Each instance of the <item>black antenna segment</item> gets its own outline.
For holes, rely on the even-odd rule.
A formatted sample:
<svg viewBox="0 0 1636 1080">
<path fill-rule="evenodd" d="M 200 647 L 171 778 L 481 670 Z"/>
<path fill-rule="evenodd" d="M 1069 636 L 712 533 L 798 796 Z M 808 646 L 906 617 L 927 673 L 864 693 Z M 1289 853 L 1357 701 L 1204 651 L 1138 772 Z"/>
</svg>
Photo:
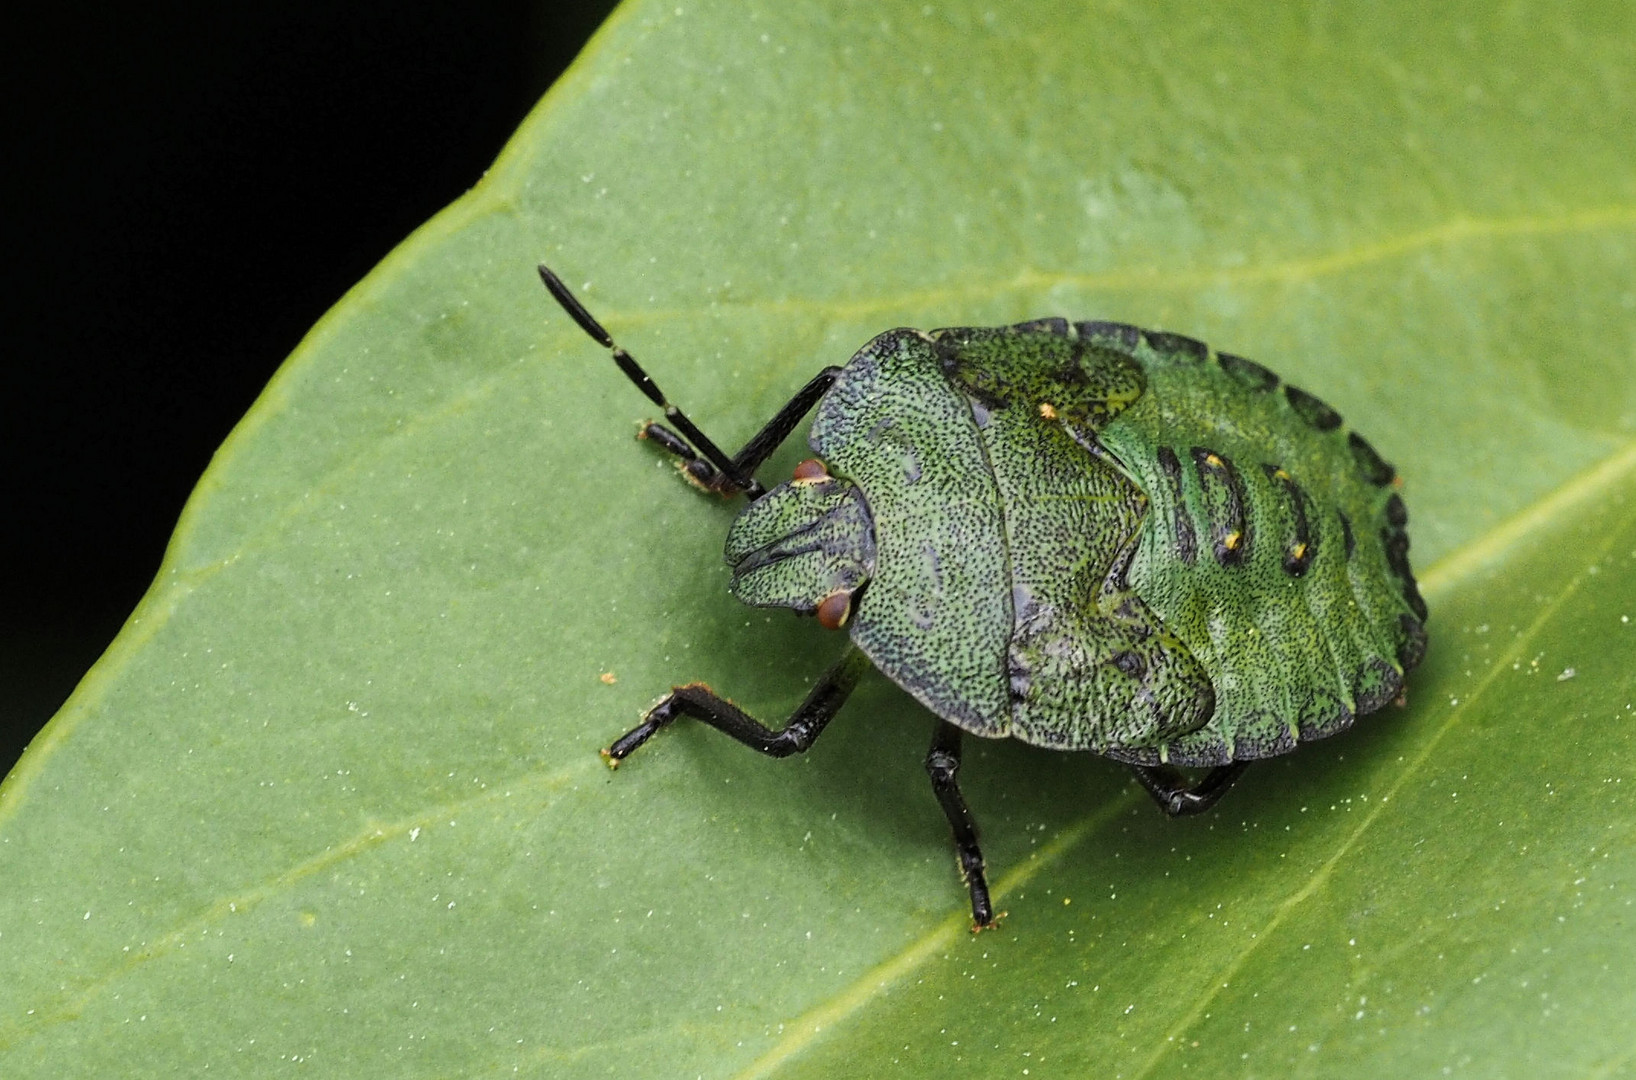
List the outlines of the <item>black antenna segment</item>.
<svg viewBox="0 0 1636 1080">
<path fill-rule="evenodd" d="M 611 350 L 613 359 L 620 369 L 651 401 L 662 409 L 668 422 L 678 429 L 687 442 L 717 470 L 726 486 L 755 498 L 764 492 L 761 485 L 745 470 L 726 455 L 686 417 L 680 409 L 670 403 L 651 378 L 629 353 L 615 343 L 606 329 L 594 318 L 554 272 L 541 263 L 538 268 L 541 280 L 554 299 L 585 333 L 602 346 Z M 674 446 L 666 447 L 686 458 L 690 456 Z M 669 433 L 658 427 L 661 442 Z"/>
</svg>

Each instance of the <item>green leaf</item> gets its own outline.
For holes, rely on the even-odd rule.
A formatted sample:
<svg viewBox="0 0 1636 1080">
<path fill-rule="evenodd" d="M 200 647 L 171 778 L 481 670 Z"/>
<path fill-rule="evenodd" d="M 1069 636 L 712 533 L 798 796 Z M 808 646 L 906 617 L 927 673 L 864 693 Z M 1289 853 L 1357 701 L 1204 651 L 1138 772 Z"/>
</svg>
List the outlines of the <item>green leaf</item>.
<svg viewBox="0 0 1636 1080">
<path fill-rule="evenodd" d="M 1166 1076 L 1629 1075 L 1636 1050 L 1636 333 L 1636 17 L 1622 4 L 1043 5 L 679 4 L 627 3 L 521 130 L 484 183 L 398 249 L 312 332 L 220 452 L 188 507 L 157 581 L 119 638 L 0 790 L 0 1075 L 264 1075 L 294 1065 L 347 1076 Z M 787 714 L 840 645 L 814 624 L 733 604 L 719 550 L 733 507 L 685 488 L 658 455 L 628 437 L 648 406 L 538 288 L 537 260 L 548 260 L 713 438 L 737 446 L 811 374 L 889 326 L 999 323 L 1053 313 L 1162 325 L 1256 358 L 1335 405 L 1400 468 L 1431 613 L 1432 650 L 1402 709 L 1251 771 L 1214 815 L 1166 822 L 1110 762 L 998 743 L 969 747 L 963 777 L 1007 917 L 999 932 L 970 937 L 945 826 L 920 769 L 930 718 L 884 679 L 868 679 L 813 752 L 775 765 L 694 724 L 669 732 L 611 775 L 596 754 L 671 683 L 702 678 L 769 720 Z"/>
</svg>

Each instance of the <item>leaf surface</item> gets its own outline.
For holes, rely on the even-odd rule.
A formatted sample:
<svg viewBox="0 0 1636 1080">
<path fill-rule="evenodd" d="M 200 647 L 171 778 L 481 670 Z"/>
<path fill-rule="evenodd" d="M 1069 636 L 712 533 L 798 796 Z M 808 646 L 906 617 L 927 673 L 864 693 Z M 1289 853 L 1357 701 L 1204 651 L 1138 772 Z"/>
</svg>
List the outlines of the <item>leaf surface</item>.
<svg viewBox="0 0 1636 1080">
<path fill-rule="evenodd" d="M 155 585 L 109 651 L 0 790 L 0 1074 L 264 1076 L 291 1063 L 345 1076 L 1156 1076 L 1629 1075 L 1636 1050 L 1636 812 L 1636 25 L 1622 4 L 1272 5 L 626 4 L 521 129 L 485 182 L 397 249 L 314 329 L 218 455 L 187 509 Z M 632 432 L 648 406 L 538 288 L 533 263 L 548 260 L 715 440 L 738 446 L 810 375 L 887 327 L 1002 323 L 1056 313 L 1169 328 L 1255 358 L 1334 405 L 1400 469 L 1431 613 L 1432 650 L 1403 708 L 1257 769 L 1206 819 L 1165 822 L 1110 762 L 1004 744 L 969 745 L 962 777 L 1008 917 L 1000 931 L 970 938 L 944 824 L 920 769 L 930 718 L 884 679 L 869 679 L 810 754 L 774 765 L 695 725 L 667 732 L 613 776 L 595 754 L 673 682 L 704 680 L 769 720 L 788 714 L 840 644 L 811 622 L 735 605 L 719 544 L 734 507 L 689 491 Z M 805 455 L 793 439 L 765 475 Z"/>
</svg>

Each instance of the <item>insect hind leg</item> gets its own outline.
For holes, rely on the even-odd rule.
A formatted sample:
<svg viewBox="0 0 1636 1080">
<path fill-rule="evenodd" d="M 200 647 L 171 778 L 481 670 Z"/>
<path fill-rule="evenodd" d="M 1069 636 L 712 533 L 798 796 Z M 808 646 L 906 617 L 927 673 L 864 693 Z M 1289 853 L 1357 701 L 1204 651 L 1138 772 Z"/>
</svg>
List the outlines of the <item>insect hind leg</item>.
<svg viewBox="0 0 1636 1080">
<path fill-rule="evenodd" d="M 936 797 L 953 832 L 961 872 L 970 896 L 974 932 L 995 926 L 997 921 L 986 880 L 984 860 L 980 850 L 976 823 L 959 789 L 957 777 L 960 761 L 962 732 L 960 728 L 940 718 L 925 760 L 925 766 Z"/>
<path fill-rule="evenodd" d="M 1210 809 L 1227 791 L 1248 765 L 1248 761 L 1238 761 L 1212 769 L 1195 783 L 1173 766 L 1156 766 L 1134 765 L 1130 767 L 1137 780 L 1168 816 L 1175 817 L 1195 815 Z"/>
</svg>

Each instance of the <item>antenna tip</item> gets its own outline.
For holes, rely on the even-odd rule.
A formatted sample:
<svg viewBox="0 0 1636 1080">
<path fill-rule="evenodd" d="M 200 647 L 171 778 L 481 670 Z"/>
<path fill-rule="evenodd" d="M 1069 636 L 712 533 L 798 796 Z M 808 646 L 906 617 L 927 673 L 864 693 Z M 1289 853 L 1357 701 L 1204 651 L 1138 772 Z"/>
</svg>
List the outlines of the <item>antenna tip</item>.
<svg viewBox="0 0 1636 1080">
<path fill-rule="evenodd" d="M 541 280 L 552 296 L 570 317 L 591 337 L 606 348 L 614 348 L 614 342 L 609 334 L 572 294 L 557 275 L 542 263 L 536 266 Z"/>
</svg>

